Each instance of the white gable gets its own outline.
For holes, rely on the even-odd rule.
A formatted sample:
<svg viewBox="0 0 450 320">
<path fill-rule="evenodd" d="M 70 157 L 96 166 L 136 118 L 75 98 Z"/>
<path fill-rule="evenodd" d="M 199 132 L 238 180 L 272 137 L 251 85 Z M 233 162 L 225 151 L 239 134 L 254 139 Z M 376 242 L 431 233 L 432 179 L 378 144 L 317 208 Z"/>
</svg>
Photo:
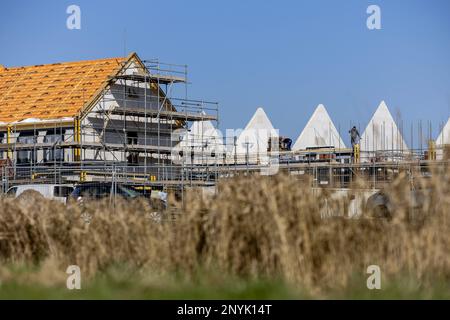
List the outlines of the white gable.
<svg viewBox="0 0 450 320">
<path fill-rule="evenodd" d="M 362 151 L 404 151 L 409 150 L 400 131 L 397 126 L 387 106 L 384 101 L 382 101 L 368 124 L 361 137 L 360 146 Z"/>
<path fill-rule="evenodd" d="M 292 150 L 303 150 L 309 147 L 319 147 L 332 146 L 338 148 L 345 148 L 345 145 L 324 106 L 321 103 L 316 109 L 303 130 L 294 145 Z"/>
<path fill-rule="evenodd" d="M 271 122 L 266 114 L 262 108 L 258 108 L 253 116 L 245 128 L 241 133 L 238 138 L 236 142 L 236 153 L 243 155 L 247 154 L 247 149 L 249 154 L 266 154 L 268 146 L 269 138 L 278 136 L 278 132 L 274 128 Z"/>
<path fill-rule="evenodd" d="M 436 140 L 436 145 L 439 145 L 450 144 L 450 117 L 439 135 Z"/>
<path fill-rule="evenodd" d="M 269 130 L 274 130 L 274 128 L 270 120 L 264 110 L 260 106 L 256 111 L 248 123 L 244 130 L 258 129 Z"/>
<path fill-rule="evenodd" d="M 220 133 L 220 131 L 215 128 L 211 121 L 195 121 L 192 125 L 188 132 L 183 136 L 179 146 L 186 147 L 191 147 L 207 149 L 212 149 L 223 150 L 224 148 L 222 136 Z"/>
<path fill-rule="evenodd" d="M 191 127 L 187 133 L 181 135 L 181 140 L 175 148 L 184 150 L 185 160 L 187 164 L 192 162 L 196 164 L 206 164 L 221 163 L 223 160 L 223 154 L 225 153 L 225 149 L 222 136 L 219 130 L 215 128 L 211 121 L 195 121 L 191 126 Z"/>
</svg>

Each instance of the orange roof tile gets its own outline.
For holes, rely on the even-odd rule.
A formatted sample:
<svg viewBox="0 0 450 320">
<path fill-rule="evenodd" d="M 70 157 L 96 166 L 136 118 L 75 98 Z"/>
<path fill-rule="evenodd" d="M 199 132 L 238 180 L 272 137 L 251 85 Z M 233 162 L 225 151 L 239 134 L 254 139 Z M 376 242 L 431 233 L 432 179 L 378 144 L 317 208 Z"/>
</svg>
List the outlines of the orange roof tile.
<svg viewBox="0 0 450 320">
<path fill-rule="evenodd" d="M 11 122 L 23 120 L 28 118 L 51 119 L 76 116 L 87 102 L 94 98 L 94 95 L 108 79 L 108 77 L 117 74 L 123 64 L 128 58 L 112 58 L 106 59 L 72 62 L 10 68 L 0 67 L 0 122 Z"/>
</svg>

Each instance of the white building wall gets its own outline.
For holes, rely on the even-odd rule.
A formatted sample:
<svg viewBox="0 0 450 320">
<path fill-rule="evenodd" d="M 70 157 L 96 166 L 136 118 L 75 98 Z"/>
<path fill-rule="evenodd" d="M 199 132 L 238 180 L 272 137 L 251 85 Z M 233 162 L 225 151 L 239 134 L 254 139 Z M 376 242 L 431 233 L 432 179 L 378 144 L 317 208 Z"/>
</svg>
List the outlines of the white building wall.
<svg viewBox="0 0 450 320">
<path fill-rule="evenodd" d="M 151 118 L 147 118 L 147 124 L 143 116 L 126 116 L 107 113 L 112 109 L 125 109 L 158 110 L 157 98 L 155 98 L 155 91 L 143 87 L 144 83 L 139 87 L 129 81 L 119 80 L 120 83 L 112 85 L 110 90 L 105 94 L 104 98 L 99 100 L 92 110 L 83 121 L 82 126 L 82 142 L 101 143 L 102 141 L 108 144 L 128 144 L 128 139 L 127 132 L 131 132 L 137 135 L 137 144 L 140 145 L 158 146 L 158 140 L 160 146 L 165 147 L 173 146 L 174 144 L 171 140 L 171 132 L 176 126 L 175 122 L 168 120 L 161 119 L 158 127 L 157 119 Z M 83 152 L 84 160 L 95 160 L 122 161 L 126 162 L 128 153 L 120 151 L 106 151 L 87 150 Z M 143 158 L 146 154 L 142 152 L 139 157 Z"/>
</svg>

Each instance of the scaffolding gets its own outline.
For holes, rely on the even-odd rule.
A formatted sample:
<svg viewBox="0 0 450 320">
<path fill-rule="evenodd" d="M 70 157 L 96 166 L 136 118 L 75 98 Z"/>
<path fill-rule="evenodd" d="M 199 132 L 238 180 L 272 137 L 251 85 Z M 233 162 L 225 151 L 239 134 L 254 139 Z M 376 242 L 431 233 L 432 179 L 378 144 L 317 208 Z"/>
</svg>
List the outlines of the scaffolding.
<svg viewBox="0 0 450 320">
<path fill-rule="evenodd" d="M 110 179 L 111 172 L 119 171 L 122 179 L 147 184 L 165 189 L 170 188 L 182 189 L 185 183 L 202 185 L 206 182 L 199 179 L 192 179 L 193 175 L 186 173 L 188 169 L 182 161 L 174 162 L 174 158 L 186 158 L 174 153 L 174 147 L 178 142 L 174 137 L 186 135 L 191 124 L 196 121 L 211 121 L 218 127 L 219 111 L 218 102 L 188 99 L 188 66 L 161 62 L 157 59 L 142 60 L 142 64 L 123 65 L 124 70 L 118 74 L 108 78 L 106 85 L 101 88 L 98 99 L 89 110 L 85 110 L 71 119 L 62 118 L 51 121 L 28 121 L 11 123 L 5 126 L 0 138 L 0 156 L 9 162 L 2 163 L 2 179 L 8 178 L 8 184 L 32 182 L 78 182 Z M 80 95 L 85 93 L 75 88 L 69 93 Z"/>
</svg>

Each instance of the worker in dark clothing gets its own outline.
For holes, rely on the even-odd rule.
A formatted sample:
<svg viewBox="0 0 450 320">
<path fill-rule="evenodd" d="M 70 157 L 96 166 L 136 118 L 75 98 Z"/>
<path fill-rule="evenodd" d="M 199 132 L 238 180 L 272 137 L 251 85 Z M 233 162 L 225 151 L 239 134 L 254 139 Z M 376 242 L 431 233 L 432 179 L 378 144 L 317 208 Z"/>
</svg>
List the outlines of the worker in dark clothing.
<svg viewBox="0 0 450 320">
<path fill-rule="evenodd" d="M 282 147 L 283 145 L 282 150 L 285 151 L 291 151 L 292 140 L 289 138 L 285 137 L 281 137 L 282 143 Z"/>
<path fill-rule="evenodd" d="M 359 144 L 360 140 L 360 135 L 356 127 L 357 126 L 353 126 L 351 130 L 349 132 L 350 134 L 352 147 L 353 147 L 357 144 Z"/>
</svg>

